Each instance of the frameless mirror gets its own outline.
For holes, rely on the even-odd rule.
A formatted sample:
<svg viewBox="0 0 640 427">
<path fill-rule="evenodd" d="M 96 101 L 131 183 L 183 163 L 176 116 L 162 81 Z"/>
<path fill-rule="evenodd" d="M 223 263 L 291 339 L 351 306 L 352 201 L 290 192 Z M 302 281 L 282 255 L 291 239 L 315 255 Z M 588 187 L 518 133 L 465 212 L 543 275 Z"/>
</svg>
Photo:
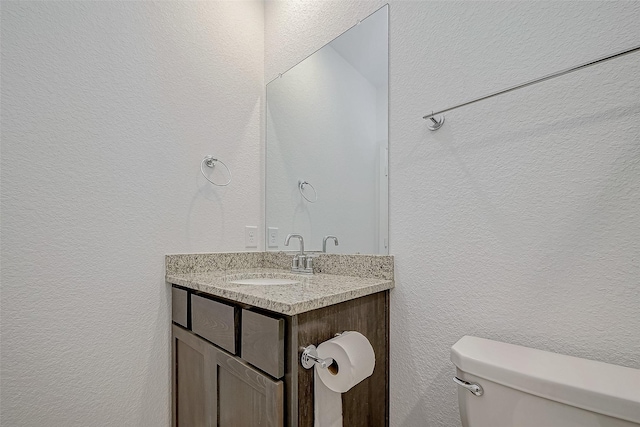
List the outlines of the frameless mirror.
<svg viewBox="0 0 640 427">
<path fill-rule="evenodd" d="M 280 76 L 267 84 L 267 100 L 265 224 L 266 250 L 284 250 L 298 248 L 284 246 L 285 236 L 291 232 L 304 236 L 305 251 L 321 251 L 324 237 L 329 235 L 337 237 L 339 245 L 335 246 L 333 238 L 327 241 L 327 253 L 388 254 L 388 6 L 384 6 Z"/>
</svg>

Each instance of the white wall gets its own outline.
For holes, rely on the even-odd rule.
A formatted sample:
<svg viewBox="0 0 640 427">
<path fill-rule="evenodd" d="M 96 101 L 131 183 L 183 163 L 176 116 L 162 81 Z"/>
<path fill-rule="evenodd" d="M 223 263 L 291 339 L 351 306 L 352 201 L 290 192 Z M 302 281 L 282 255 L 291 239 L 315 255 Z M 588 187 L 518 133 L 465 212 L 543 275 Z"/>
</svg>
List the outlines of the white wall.
<svg viewBox="0 0 640 427">
<path fill-rule="evenodd" d="M 263 76 L 263 2 L 10 2 L 2 1 L 2 199 L 1 408 L 2 426 L 169 426 L 169 290 L 164 281 L 164 257 L 165 253 L 244 250 L 244 225 L 261 225 L 261 152 Z M 225 188 L 214 188 L 199 175 L 200 160 L 208 153 L 219 157 L 233 170 L 233 183 Z"/>
<path fill-rule="evenodd" d="M 446 126 L 436 133 L 429 132 L 421 118 L 427 112 L 637 44 L 640 39 L 640 2 L 438 2 L 390 1 L 390 251 L 396 258 L 396 289 L 392 292 L 391 335 L 391 425 L 396 426 L 459 426 L 449 347 L 463 335 L 469 334 L 640 368 L 640 280 L 640 79 L 640 55 L 630 56 L 447 114 Z M 383 2 L 265 2 L 265 79 L 271 79 L 380 6 Z"/>
<path fill-rule="evenodd" d="M 163 254 L 173 252 L 242 250 L 243 225 L 261 223 L 260 150 L 263 84 L 375 10 L 383 2 L 266 2 L 263 58 L 262 3 L 233 2 L 73 2 L 2 2 L 2 211 L 1 396 L 2 424 L 21 426 L 168 425 L 169 413 L 169 308 L 163 277 Z M 392 295 L 392 426 L 450 426 L 458 423 L 455 390 L 450 381 L 449 345 L 467 333 L 639 368 L 640 188 L 639 56 L 632 56 L 449 114 L 444 129 L 430 134 L 420 117 L 427 111 L 629 46 L 640 40 L 640 2 L 472 3 L 391 1 L 390 179 L 391 251 L 396 257 L 397 286 Z M 198 174 L 199 161 L 209 152 L 228 162 L 234 173 L 234 183 L 225 189 L 213 188 Z"/>
<path fill-rule="evenodd" d="M 304 235 L 306 250 L 321 251 L 323 236 L 336 234 L 341 244 L 336 248 L 330 241 L 330 253 L 378 253 L 378 224 L 372 214 L 378 210 L 376 184 L 379 179 L 375 168 L 379 150 L 376 131 L 377 89 L 332 47 L 328 45 L 268 85 L 267 124 L 268 152 L 266 194 L 266 226 L 279 228 L 278 247 L 269 250 L 298 250 L 297 242 L 288 248 L 283 245 L 284 237 L 291 232 Z M 317 195 L 315 204 L 304 200 L 296 185 L 300 179 L 308 181 L 316 189 L 305 187 L 304 194 L 313 201 Z"/>
</svg>

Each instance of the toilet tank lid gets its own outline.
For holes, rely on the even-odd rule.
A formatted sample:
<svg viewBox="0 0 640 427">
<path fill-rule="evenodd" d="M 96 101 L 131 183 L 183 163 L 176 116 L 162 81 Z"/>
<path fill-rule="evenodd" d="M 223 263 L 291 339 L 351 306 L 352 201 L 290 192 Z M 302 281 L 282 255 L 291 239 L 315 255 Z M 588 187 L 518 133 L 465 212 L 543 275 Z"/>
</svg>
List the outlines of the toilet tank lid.
<svg viewBox="0 0 640 427">
<path fill-rule="evenodd" d="M 451 360 L 461 371 L 531 394 L 591 411 L 640 424 L 640 370 L 514 345 L 466 335 L 451 347 Z"/>
</svg>

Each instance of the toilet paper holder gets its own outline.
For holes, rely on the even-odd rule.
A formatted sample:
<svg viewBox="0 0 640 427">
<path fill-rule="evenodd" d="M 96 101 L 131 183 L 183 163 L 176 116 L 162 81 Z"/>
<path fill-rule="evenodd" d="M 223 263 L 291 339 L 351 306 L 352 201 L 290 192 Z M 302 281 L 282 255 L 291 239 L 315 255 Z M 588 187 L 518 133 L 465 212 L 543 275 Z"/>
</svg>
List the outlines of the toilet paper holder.
<svg viewBox="0 0 640 427">
<path fill-rule="evenodd" d="M 309 345 L 309 346 L 301 348 L 302 352 L 300 360 L 302 365 L 305 369 L 311 369 L 316 363 L 322 368 L 327 368 L 334 362 L 332 358 L 321 358 L 318 356 L 317 349 L 315 345 Z"/>
<path fill-rule="evenodd" d="M 335 361 L 331 358 L 319 358 L 317 351 L 317 347 L 312 344 L 305 347 L 300 347 L 301 352 L 302 351 L 300 359 L 302 365 L 305 369 L 309 369 L 313 368 L 316 363 L 322 368 L 329 368 Z M 340 333 L 338 333 L 333 336 L 337 337 L 343 334 Z"/>
</svg>

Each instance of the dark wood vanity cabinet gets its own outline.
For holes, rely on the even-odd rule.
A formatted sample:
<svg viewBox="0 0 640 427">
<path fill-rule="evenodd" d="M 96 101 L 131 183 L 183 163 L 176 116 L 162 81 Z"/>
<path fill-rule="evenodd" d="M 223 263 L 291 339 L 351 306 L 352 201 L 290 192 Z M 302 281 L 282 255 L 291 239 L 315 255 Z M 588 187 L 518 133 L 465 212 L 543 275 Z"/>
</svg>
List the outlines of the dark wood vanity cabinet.
<svg viewBox="0 0 640 427">
<path fill-rule="evenodd" d="M 192 333 L 178 326 L 172 325 L 173 358 L 172 380 L 173 426 L 227 426 L 231 427 L 252 426 L 283 427 L 284 413 L 283 399 L 284 386 L 282 381 L 277 381 Z"/>
<path fill-rule="evenodd" d="M 174 287 L 172 293 L 173 298 L 172 353 L 172 403 L 173 427 L 215 426 L 252 427 L 256 426 L 279 427 L 312 427 L 314 423 L 313 370 L 305 370 L 299 363 L 300 348 L 309 344 L 318 344 L 333 337 L 337 333 L 348 330 L 356 330 L 367 336 L 376 353 L 376 365 L 373 375 L 343 394 L 343 414 L 345 427 L 365 427 L 388 426 L 388 290 L 293 316 L 287 316 L 224 300 L 187 289 Z"/>
</svg>

